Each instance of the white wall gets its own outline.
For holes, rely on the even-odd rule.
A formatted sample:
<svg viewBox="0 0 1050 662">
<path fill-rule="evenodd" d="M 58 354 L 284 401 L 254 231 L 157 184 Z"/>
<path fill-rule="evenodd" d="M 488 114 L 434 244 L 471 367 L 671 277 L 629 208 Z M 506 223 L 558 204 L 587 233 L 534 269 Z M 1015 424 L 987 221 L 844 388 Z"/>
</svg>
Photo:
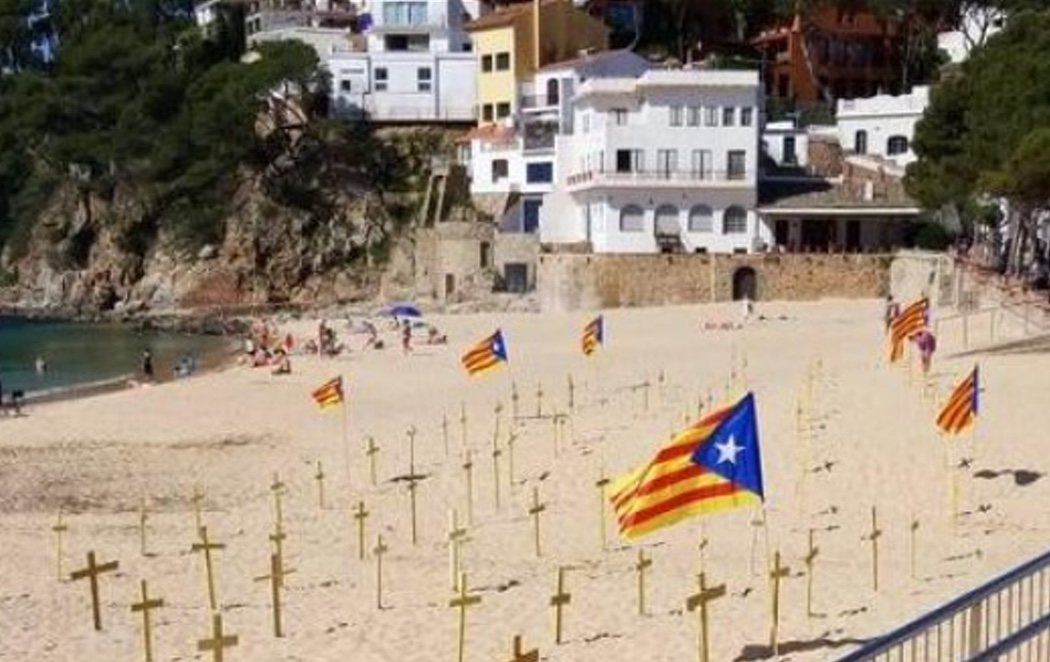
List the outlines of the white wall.
<svg viewBox="0 0 1050 662">
<path fill-rule="evenodd" d="M 273 41 L 294 40 L 300 41 L 313 48 L 322 63 L 334 53 L 349 52 L 350 48 L 350 31 L 343 28 L 320 28 L 299 26 L 269 30 L 265 30 L 254 34 L 249 37 L 250 43 Z"/>
<path fill-rule="evenodd" d="M 550 163 L 553 173 L 553 180 L 558 181 L 558 166 L 555 153 L 549 152 L 531 154 L 522 152 L 520 140 L 516 140 L 512 145 L 492 145 L 476 139 L 471 141 L 471 158 L 470 162 L 471 192 L 478 194 L 504 193 L 513 191 L 528 194 L 544 194 L 553 190 L 553 183 L 528 182 L 527 173 L 529 164 Z M 494 160 L 508 160 L 508 176 L 495 183 L 492 178 L 493 164 Z"/>
<path fill-rule="evenodd" d="M 921 86 L 914 88 L 910 94 L 897 96 L 883 95 L 861 99 L 839 100 L 836 115 L 840 144 L 847 153 L 855 151 L 857 131 L 867 132 L 867 154 L 881 156 L 903 167 L 917 159 L 911 147 L 915 125 L 921 117 L 928 103 L 929 87 Z M 908 149 L 905 153 L 891 156 L 887 152 L 888 139 L 893 136 L 904 136 L 908 141 Z"/>
<path fill-rule="evenodd" d="M 960 21 L 959 30 L 938 33 L 938 48 L 947 52 L 951 62 L 959 63 L 968 58 L 972 49 L 980 47 L 993 35 L 1002 30 L 1006 19 L 1005 13 L 995 9 L 971 7 Z"/>
<path fill-rule="evenodd" d="M 761 143 L 763 151 L 780 166 L 794 166 L 804 167 L 808 165 L 808 134 L 805 129 L 794 128 L 794 122 L 787 122 L 767 123 L 761 135 Z M 787 137 L 793 138 L 795 143 L 795 161 L 792 165 L 784 161 L 784 142 Z"/>
</svg>

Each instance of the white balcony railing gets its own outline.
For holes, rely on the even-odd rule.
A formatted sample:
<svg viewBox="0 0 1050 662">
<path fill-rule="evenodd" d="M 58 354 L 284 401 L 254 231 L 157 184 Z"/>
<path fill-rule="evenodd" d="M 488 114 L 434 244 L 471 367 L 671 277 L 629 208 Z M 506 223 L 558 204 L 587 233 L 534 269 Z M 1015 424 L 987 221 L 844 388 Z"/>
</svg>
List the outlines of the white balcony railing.
<svg viewBox="0 0 1050 662">
<path fill-rule="evenodd" d="M 663 185 L 672 186 L 693 185 L 697 186 L 712 185 L 746 186 L 754 184 L 753 177 L 745 171 L 709 171 L 705 172 L 686 170 L 662 170 L 625 172 L 592 170 L 575 173 L 568 176 L 567 185 L 571 188 L 578 188 L 598 186 L 658 186 Z"/>
</svg>

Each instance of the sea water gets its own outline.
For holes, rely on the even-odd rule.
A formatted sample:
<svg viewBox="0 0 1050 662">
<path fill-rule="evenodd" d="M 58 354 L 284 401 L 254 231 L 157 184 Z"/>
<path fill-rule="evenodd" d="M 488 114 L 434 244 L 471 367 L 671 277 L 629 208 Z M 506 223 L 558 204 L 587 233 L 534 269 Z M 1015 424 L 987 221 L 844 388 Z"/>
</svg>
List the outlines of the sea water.
<svg viewBox="0 0 1050 662">
<path fill-rule="evenodd" d="M 128 325 L 79 323 L 39 320 L 0 316 L 0 384 L 5 396 L 15 390 L 23 390 L 28 397 L 40 393 L 55 394 L 87 386 L 119 381 L 127 377 L 141 377 L 142 352 L 148 349 L 152 353 L 155 373 L 159 378 L 170 379 L 176 363 L 184 356 L 193 356 L 198 366 L 216 361 L 230 346 L 230 338 L 190 335 L 156 331 L 142 331 Z M 35 364 L 39 356 L 46 362 L 46 372 L 37 372 Z"/>
</svg>

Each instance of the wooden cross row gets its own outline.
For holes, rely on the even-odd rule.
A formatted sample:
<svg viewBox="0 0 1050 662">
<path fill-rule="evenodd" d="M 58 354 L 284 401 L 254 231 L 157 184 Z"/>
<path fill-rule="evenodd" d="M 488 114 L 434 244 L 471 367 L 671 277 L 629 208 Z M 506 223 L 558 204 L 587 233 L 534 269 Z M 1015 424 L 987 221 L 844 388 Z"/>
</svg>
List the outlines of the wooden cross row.
<svg viewBox="0 0 1050 662">
<path fill-rule="evenodd" d="M 772 609 L 771 613 L 772 619 L 770 641 L 770 647 L 774 654 L 774 656 L 779 655 L 779 637 L 780 592 L 781 580 L 789 576 L 791 568 L 781 565 L 781 555 L 779 550 L 775 552 L 773 567 L 769 574 L 772 584 Z"/>
<path fill-rule="evenodd" d="M 274 545 L 274 552 L 283 565 L 283 542 L 286 540 L 287 536 L 280 524 L 275 523 L 275 529 L 273 533 L 269 534 L 269 539 Z M 280 580 L 283 587 L 283 579 Z"/>
<path fill-rule="evenodd" d="M 318 494 L 319 508 L 322 510 L 326 509 L 324 483 L 325 475 L 321 461 L 317 461 L 316 466 L 316 472 L 314 477 L 318 484 Z"/>
<path fill-rule="evenodd" d="M 540 530 L 540 514 L 546 510 L 546 505 L 539 502 L 539 493 L 538 488 L 534 487 L 532 493 L 532 505 L 528 510 L 528 514 L 533 517 L 534 523 L 534 544 L 535 552 L 537 557 L 541 557 Z"/>
<path fill-rule="evenodd" d="M 376 561 L 377 580 L 376 583 L 376 599 L 377 609 L 383 610 L 382 595 L 382 558 L 389 550 L 388 546 L 384 544 L 381 534 L 377 536 L 377 543 L 373 551 Z"/>
<path fill-rule="evenodd" d="M 449 608 L 458 608 L 459 612 L 458 645 L 458 658 L 459 662 L 463 662 L 465 655 L 466 610 L 470 607 L 478 604 L 482 601 L 480 596 L 468 596 L 467 577 L 465 572 L 460 574 L 458 590 L 458 595 L 449 602 Z"/>
<path fill-rule="evenodd" d="M 120 562 L 114 561 L 98 564 L 94 551 L 88 551 L 87 556 L 87 568 L 71 572 L 70 579 L 74 581 L 85 578 L 89 579 L 92 603 L 94 629 L 98 631 L 102 630 L 98 578 L 100 574 L 117 570 Z"/>
<path fill-rule="evenodd" d="M 500 493 L 500 482 L 499 459 L 502 454 L 502 452 L 498 445 L 498 422 L 497 425 L 497 432 L 493 434 L 492 445 L 492 450 L 491 454 L 493 462 L 493 479 L 494 501 L 496 509 L 499 510 L 501 506 Z"/>
<path fill-rule="evenodd" d="M 575 411 L 575 387 L 573 378 L 571 372 L 568 376 L 568 408 L 570 412 Z"/>
<path fill-rule="evenodd" d="M 598 510 L 600 527 L 599 525 L 601 549 L 605 550 L 607 542 L 607 521 L 605 507 L 605 496 L 606 486 L 612 481 L 602 474 L 599 479 L 595 482 L 595 486 L 598 490 L 598 502 L 599 506 Z"/>
<path fill-rule="evenodd" d="M 273 616 L 274 636 L 278 638 L 283 637 L 281 615 L 281 611 L 280 590 L 284 583 L 284 578 L 288 575 L 294 573 L 294 569 L 285 569 L 281 558 L 276 554 L 271 554 L 270 559 L 270 573 L 266 575 L 255 577 L 253 581 L 270 581 L 271 587 Z"/>
<path fill-rule="evenodd" d="M 508 459 L 508 490 L 513 491 L 514 486 L 515 474 L 514 447 L 517 440 L 517 434 L 512 430 L 508 435 L 507 441 Z"/>
<path fill-rule="evenodd" d="M 564 581 L 565 567 L 558 567 L 556 593 L 550 597 L 550 606 L 554 607 L 556 616 L 555 621 L 555 640 L 556 644 L 562 644 L 563 618 L 563 607 L 571 602 L 571 595 L 564 590 Z"/>
<path fill-rule="evenodd" d="M 638 610 L 639 614 L 644 616 L 646 612 L 645 607 L 645 573 L 651 567 L 653 562 L 651 558 L 645 558 L 644 549 L 638 549 L 638 560 L 634 567 L 638 576 Z"/>
<path fill-rule="evenodd" d="M 807 616 L 811 617 L 815 615 L 812 607 L 813 597 L 813 581 L 815 560 L 819 554 L 819 548 L 814 543 L 814 529 L 809 529 L 808 536 L 808 551 L 803 560 L 806 566 L 807 584 L 806 604 L 807 606 Z"/>
<path fill-rule="evenodd" d="M 202 526 L 201 505 L 205 496 L 200 490 L 199 486 L 194 485 L 192 494 L 190 498 L 191 503 L 194 509 L 195 523 L 195 530 L 199 531 Z"/>
<path fill-rule="evenodd" d="M 515 635 L 513 641 L 513 657 L 507 662 L 539 662 L 539 652 L 537 648 L 527 652 L 522 650 L 522 639 L 521 635 Z"/>
<path fill-rule="evenodd" d="M 191 544 L 191 552 L 203 552 L 205 560 L 209 601 L 212 611 L 217 611 L 217 606 L 212 559 L 212 550 L 224 550 L 226 544 L 210 542 L 206 525 L 202 526 L 199 531 L 201 542 Z"/>
<path fill-rule="evenodd" d="M 370 514 L 366 509 L 363 501 L 359 501 L 353 514 L 353 517 L 357 523 L 358 541 L 358 552 L 359 560 L 365 559 L 365 521 Z"/>
<path fill-rule="evenodd" d="M 152 662 L 153 658 L 152 645 L 152 627 L 150 611 L 157 608 L 163 607 L 165 604 L 163 599 L 150 598 L 148 592 L 147 581 L 143 579 L 140 583 L 141 593 L 141 601 L 131 605 L 130 609 L 132 613 L 142 612 L 143 618 L 143 630 L 144 654 L 146 662 Z"/>
<path fill-rule="evenodd" d="M 689 612 L 698 611 L 698 656 L 699 662 L 709 662 L 710 658 L 709 647 L 708 604 L 713 601 L 726 595 L 726 587 L 724 583 L 710 588 L 706 584 L 705 574 L 701 571 L 698 575 L 699 592 L 687 597 L 686 607 Z"/>
<path fill-rule="evenodd" d="M 878 527 L 876 506 L 871 508 L 871 529 L 867 539 L 872 543 L 872 569 L 873 589 L 877 592 L 879 588 L 879 572 L 878 549 L 878 540 L 882 535 L 882 531 Z"/>
<path fill-rule="evenodd" d="M 471 449 L 466 449 L 465 454 L 465 460 L 461 466 L 465 473 L 466 504 L 467 508 L 467 521 L 469 525 L 473 525 L 473 482 L 472 471 L 473 465 Z"/>
<path fill-rule="evenodd" d="M 223 662 L 225 649 L 238 645 L 239 641 L 239 637 L 235 634 L 229 635 L 224 632 L 221 613 L 215 612 L 213 615 L 212 638 L 197 641 L 197 650 L 200 652 L 212 652 L 213 662 Z"/>
<path fill-rule="evenodd" d="M 449 545 L 449 556 L 450 578 L 453 590 L 458 586 L 458 582 L 460 570 L 460 549 L 462 544 L 468 541 L 467 534 L 467 529 L 458 525 L 458 512 L 453 508 L 449 513 L 449 528 L 447 534 L 447 538 Z"/>
<path fill-rule="evenodd" d="M 286 486 L 284 482 L 280 480 L 277 471 L 273 475 L 273 480 L 270 487 L 274 497 L 275 511 L 276 520 L 279 525 L 283 523 L 282 504 L 281 499 L 286 490 Z"/>
<path fill-rule="evenodd" d="M 63 521 L 63 514 L 61 508 L 59 510 L 56 524 L 51 527 L 56 536 L 56 568 L 58 581 L 60 582 L 64 579 L 63 566 L 63 534 L 68 531 L 68 527 Z"/>
<path fill-rule="evenodd" d="M 371 484 L 375 486 L 377 482 L 376 469 L 376 456 L 380 449 L 376 446 L 374 437 L 369 436 L 367 442 L 367 448 L 365 453 L 369 461 L 369 467 Z"/>
</svg>

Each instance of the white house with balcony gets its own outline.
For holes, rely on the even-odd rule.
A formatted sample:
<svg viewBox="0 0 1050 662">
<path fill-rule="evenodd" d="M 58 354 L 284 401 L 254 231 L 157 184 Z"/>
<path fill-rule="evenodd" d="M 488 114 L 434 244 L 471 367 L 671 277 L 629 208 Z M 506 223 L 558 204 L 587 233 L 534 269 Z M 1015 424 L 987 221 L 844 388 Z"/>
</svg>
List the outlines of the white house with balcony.
<svg viewBox="0 0 1050 662">
<path fill-rule="evenodd" d="M 556 137 L 555 188 L 546 198 L 540 214 L 540 240 L 545 245 L 573 245 L 599 253 L 713 252 L 747 252 L 764 249 L 772 240 L 771 231 L 756 215 L 760 116 L 763 100 L 757 71 L 681 69 L 647 71 L 638 76 L 588 79 L 579 86 L 573 100 L 573 133 Z"/>
<path fill-rule="evenodd" d="M 836 124 L 840 144 L 847 154 L 859 156 L 874 156 L 889 162 L 901 169 L 917 159 L 911 147 L 916 123 L 921 119 L 929 101 L 929 86 L 915 86 L 910 93 L 901 95 L 877 95 L 872 97 L 838 101 L 836 109 Z"/>
<path fill-rule="evenodd" d="M 483 10 L 480 0 L 372 0 L 363 10 L 361 23 L 366 36 L 367 51 L 335 50 L 325 58 L 332 77 L 332 108 L 338 115 L 361 116 L 380 122 L 472 122 L 475 118 L 476 92 L 475 62 L 469 35 L 462 27 Z"/>
</svg>

